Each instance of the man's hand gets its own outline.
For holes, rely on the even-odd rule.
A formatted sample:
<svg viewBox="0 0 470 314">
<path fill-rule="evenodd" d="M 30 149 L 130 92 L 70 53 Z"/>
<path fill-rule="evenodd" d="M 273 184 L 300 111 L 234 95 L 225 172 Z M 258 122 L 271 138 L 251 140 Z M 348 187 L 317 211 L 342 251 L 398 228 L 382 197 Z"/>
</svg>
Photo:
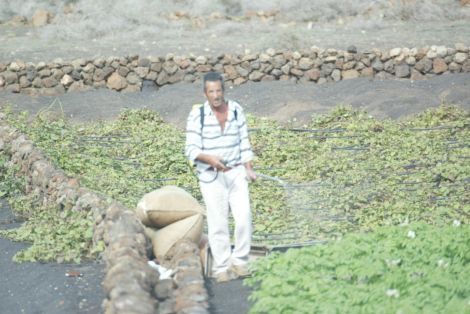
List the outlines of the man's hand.
<svg viewBox="0 0 470 314">
<path fill-rule="evenodd" d="M 257 178 L 257 176 L 255 172 L 251 169 L 246 169 L 247 177 L 247 179 L 251 182 L 255 181 Z"/>
<path fill-rule="evenodd" d="M 252 167 L 251 162 L 247 162 L 246 164 L 245 162 L 245 167 L 246 171 L 247 179 L 251 182 L 255 181 L 257 178 L 257 176 Z"/>
<path fill-rule="evenodd" d="M 218 156 L 202 153 L 196 158 L 199 160 L 208 164 L 218 171 L 223 171 L 227 170 L 227 168 L 220 157 Z"/>
<path fill-rule="evenodd" d="M 224 171 L 228 169 L 226 166 L 223 162 L 221 158 L 217 156 L 211 156 L 209 164 L 214 168 L 219 171 Z"/>
</svg>

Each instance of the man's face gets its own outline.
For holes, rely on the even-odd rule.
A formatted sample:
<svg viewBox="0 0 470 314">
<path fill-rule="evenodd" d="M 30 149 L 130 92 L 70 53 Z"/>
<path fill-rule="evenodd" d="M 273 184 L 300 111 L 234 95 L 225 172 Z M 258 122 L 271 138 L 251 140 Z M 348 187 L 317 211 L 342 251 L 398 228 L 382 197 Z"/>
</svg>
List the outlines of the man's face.
<svg viewBox="0 0 470 314">
<path fill-rule="evenodd" d="M 207 81 L 205 84 L 205 89 L 204 93 L 208 101 L 211 106 L 216 108 L 219 107 L 225 103 L 224 96 L 224 92 L 222 87 L 222 83 L 219 81 Z"/>
</svg>

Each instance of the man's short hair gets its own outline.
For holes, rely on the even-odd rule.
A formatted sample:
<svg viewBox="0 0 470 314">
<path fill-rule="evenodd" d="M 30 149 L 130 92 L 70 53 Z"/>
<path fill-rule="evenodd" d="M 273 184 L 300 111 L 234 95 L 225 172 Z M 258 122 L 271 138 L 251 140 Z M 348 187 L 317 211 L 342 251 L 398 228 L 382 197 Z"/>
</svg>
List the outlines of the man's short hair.
<svg viewBox="0 0 470 314">
<path fill-rule="evenodd" d="M 219 81 L 221 82 L 222 90 L 224 90 L 224 80 L 221 74 L 220 74 L 216 72 L 209 72 L 203 76 L 203 78 L 204 92 L 206 89 L 206 82 L 215 82 Z"/>
</svg>

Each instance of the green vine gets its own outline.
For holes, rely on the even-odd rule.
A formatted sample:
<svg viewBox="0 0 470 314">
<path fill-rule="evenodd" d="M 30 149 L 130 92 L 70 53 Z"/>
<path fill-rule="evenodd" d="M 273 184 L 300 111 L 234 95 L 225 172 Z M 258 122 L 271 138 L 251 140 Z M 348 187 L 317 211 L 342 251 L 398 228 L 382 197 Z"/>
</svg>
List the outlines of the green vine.
<svg viewBox="0 0 470 314">
<path fill-rule="evenodd" d="M 347 235 L 342 239 L 328 244 L 287 251 L 285 254 L 272 254 L 266 258 L 258 260 L 252 266 L 255 275 L 244 282 L 256 288 L 250 297 L 254 304 L 249 313 L 467 313 L 470 308 L 470 290 L 467 273 L 469 269 L 470 257 L 468 246 L 470 239 L 470 229 L 468 225 L 453 225 L 441 227 L 430 226 L 423 223 L 416 223 L 404 226 L 381 227 L 370 233 L 355 233 Z"/>
<path fill-rule="evenodd" d="M 378 120 L 364 112 L 345 107 L 337 107 L 328 114 L 316 117 L 301 130 L 288 128 L 268 119 L 249 116 L 250 138 L 257 158 L 254 163 L 258 172 L 282 181 L 259 179 L 250 188 L 255 229 L 254 238 L 256 243 L 273 245 L 322 239 L 333 239 L 352 231 L 373 229 L 382 226 L 418 221 L 436 225 L 445 225 L 457 220 L 465 224 L 469 224 L 468 180 L 470 176 L 469 155 L 469 113 L 457 107 L 440 106 L 404 121 Z M 7 120 L 22 131 L 60 167 L 70 176 L 77 177 L 82 185 L 101 192 L 132 208 L 144 194 L 162 186 L 170 184 L 181 186 L 201 200 L 197 182 L 184 156 L 184 131 L 167 124 L 155 111 L 143 110 L 125 110 L 116 120 L 90 123 L 71 123 L 62 117 L 43 112 L 33 119 L 26 114 L 16 115 L 6 109 Z"/>
<path fill-rule="evenodd" d="M 15 254 L 13 260 L 18 262 L 33 261 L 56 261 L 60 263 L 67 262 L 80 263 L 83 258 L 88 259 L 96 258 L 97 253 L 103 250 L 102 242 L 94 248 L 92 243 L 93 231 L 93 220 L 91 216 L 91 212 L 79 212 L 68 210 L 60 211 L 55 208 L 41 207 L 37 207 L 37 201 L 34 197 L 28 196 L 18 198 L 11 204 L 17 213 L 22 213 L 29 212 L 28 220 L 19 228 L 8 230 L 0 230 L 0 235 L 15 241 L 31 243 L 31 245 Z"/>
</svg>

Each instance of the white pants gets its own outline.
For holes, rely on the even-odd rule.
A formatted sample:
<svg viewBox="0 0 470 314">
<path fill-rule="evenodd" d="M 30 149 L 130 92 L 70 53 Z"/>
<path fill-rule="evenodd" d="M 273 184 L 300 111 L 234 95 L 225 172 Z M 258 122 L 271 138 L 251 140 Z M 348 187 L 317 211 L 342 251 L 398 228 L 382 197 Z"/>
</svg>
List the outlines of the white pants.
<svg viewBox="0 0 470 314">
<path fill-rule="evenodd" d="M 216 179 L 212 182 L 208 183 L 201 181 L 199 183 L 207 211 L 208 235 L 208 239 L 214 262 L 212 271 L 215 274 L 226 271 L 231 264 L 238 265 L 242 265 L 247 263 L 251 244 L 252 228 L 252 220 L 249 197 L 248 182 L 246 178 L 246 171 L 244 166 L 240 165 L 226 172 L 219 172 Z M 230 207 L 235 223 L 234 238 L 234 248 L 232 252 L 231 248 L 228 222 L 229 212 Z M 207 177 L 215 178 L 215 172 L 211 171 Z"/>
</svg>

